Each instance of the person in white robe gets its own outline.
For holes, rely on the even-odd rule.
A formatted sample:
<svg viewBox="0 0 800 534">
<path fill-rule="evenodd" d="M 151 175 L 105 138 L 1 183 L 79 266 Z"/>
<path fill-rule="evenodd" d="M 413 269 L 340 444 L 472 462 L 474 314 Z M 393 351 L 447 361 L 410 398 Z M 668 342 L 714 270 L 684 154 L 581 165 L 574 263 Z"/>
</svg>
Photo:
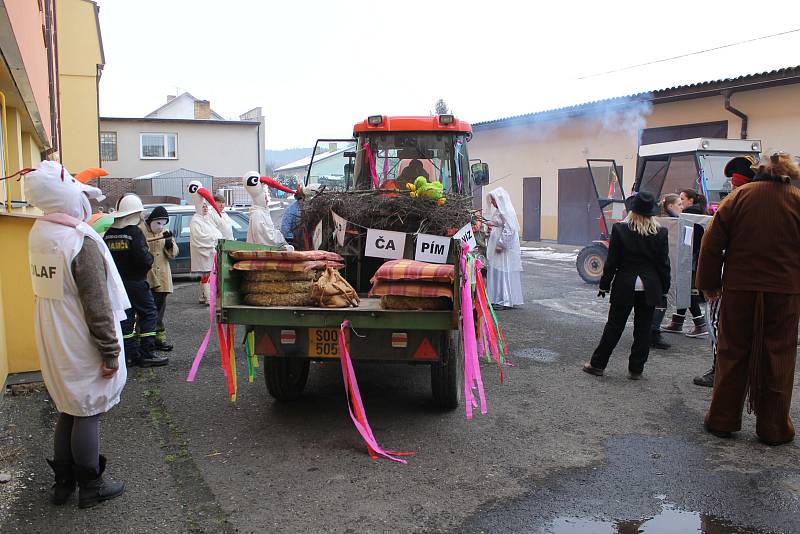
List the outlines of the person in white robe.
<svg viewBox="0 0 800 534">
<path fill-rule="evenodd" d="M 201 293 L 199 302 L 207 305 L 212 297 L 210 294 L 209 276 L 213 268 L 217 243 L 223 236 L 211 213 L 212 208 L 218 218 L 220 211 L 209 191 L 203 187 L 201 182 L 194 180 L 188 184 L 188 191 L 195 208 L 195 212 L 190 223 L 190 263 L 192 272 L 200 274 Z"/>
<path fill-rule="evenodd" d="M 102 479 L 107 459 L 100 454 L 99 417 L 118 403 L 127 377 L 120 322 L 130 304 L 111 254 L 99 234 L 86 223 L 92 213 L 88 197 L 103 199 L 102 192 L 77 180 L 60 163 L 44 161 L 24 178 L 25 195 L 30 204 L 42 210 L 46 214 L 35 222 L 29 234 L 29 257 L 31 277 L 35 298 L 35 334 L 44 382 L 59 414 L 55 427 L 53 460 L 47 460 L 56 476 L 49 500 L 58 506 L 66 502 L 79 484 L 79 507 L 85 508 L 118 496 L 124 491 L 124 483 Z"/>
<path fill-rule="evenodd" d="M 282 233 L 275 226 L 270 213 L 269 206 L 270 196 L 267 184 L 273 186 L 276 182 L 267 177 L 261 177 L 259 172 L 251 171 L 244 175 L 243 182 L 245 189 L 251 197 L 252 202 L 249 214 L 249 221 L 247 237 L 247 242 L 272 246 L 287 250 L 295 250 L 292 246 L 287 243 Z M 290 189 L 281 186 L 280 189 L 293 193 Z"/>
<path fill-rule="evenodd" d="M 521 282 L 522 269 L 518 219 L 509 194 L 504 188 L 500 187 L 488 193 L 488 199 L 492 215 L 489 223 L 490 233 L 486 248 L 487 260 L 487 288 L 491 304 L 498 307 L 516 307 L 524 304 Z"/>
</svg>

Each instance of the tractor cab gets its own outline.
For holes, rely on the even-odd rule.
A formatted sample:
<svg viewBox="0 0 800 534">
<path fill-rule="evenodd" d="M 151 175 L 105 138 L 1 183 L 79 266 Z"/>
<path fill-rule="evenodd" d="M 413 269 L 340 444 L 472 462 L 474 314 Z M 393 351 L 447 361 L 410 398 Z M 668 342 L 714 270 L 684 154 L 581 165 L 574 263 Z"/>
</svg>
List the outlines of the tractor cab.
<svg viewBox="0 0 800 534">
<path fill-rule="evenodd" d="M 464 195 L 472 195 L 472 185 L 487 185 L 489 180 L 487 164 L 478 162 L 470 165 L 467 144 L 473 135 L 471 125 L 450 115 L 418 117 L 393 117 L 377 115 L 355 124 L 352 139 L 323 139 L 318 141 L 307 172 L 306 185 L 317 184 L 342 191 L 397 188 L 405 191 L 405 185 L 422 176 L 429 182 L 441 182 L 444 191 Z"/>
<path fill-rule="evenodd" d="M 730 179 L 725 176 L 723 171 L 727 161 L 736 156 L 753 156 L 758 159 L 761 149 L 761 142 L 757 140 L 746 140 L 703 138 L 695 138 L 640 146 L 636 180 L 634 184 L 634 191 L 648 191 L 658 198 L 669 193 L 677 193 L 685 189 L 695 189 L 706 197 L 710 210 L 714 211 L 721 201 L 732 189 Z"/>
</svg>

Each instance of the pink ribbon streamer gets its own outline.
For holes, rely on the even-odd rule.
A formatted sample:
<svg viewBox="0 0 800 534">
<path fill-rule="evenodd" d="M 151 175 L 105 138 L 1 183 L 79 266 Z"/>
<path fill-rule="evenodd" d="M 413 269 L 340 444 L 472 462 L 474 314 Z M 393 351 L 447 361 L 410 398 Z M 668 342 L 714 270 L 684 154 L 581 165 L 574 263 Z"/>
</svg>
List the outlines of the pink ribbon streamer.
<svg viewBox="0 0 800 534">
<path fill-rule="evenodd" d="M 465 244 L 462 249 L 461 262 L 462 277 L 461 298 L 461 318 L 464 354 L 464 394 L 467 420 L 471 420 L 473 415 L 473 408 L 480 406 L 480 413 L 487 414 L 487 407 L 477 351 L 475 326 L 473 316 L 473 305 L 470 278 L 467 268 L 467 253 L 470 247 Z M 480 404 L 475 401 L 473 389 L 477 387 Z"/>
<path fill-rule="evenodd" d="M 374 155 L 372 151 L 369 143 L 365 143 L 364 148 L 366 157 L 368 161 L 374 188 L 379 190 L 379 179 L 377 174 Z"/>
<path fill-rule="evenodd" d="M 357 430 L 367 445 L 370 456 L 379 455 L 396 462 L 405 464 L 408 462 L 396 456 L 411 456 L 416 453 L 402 453 L 394 451 L 386 451 L 378 445 L 367 419 L 346 341 L 346 330 L 350 325 L 346 319 L 340 326 L 339 344 L 340 358 L 346 395 L 348 403 L 348 409 L 352 420 Z"/>
<path fill-rule="evenodd" d="M 209 327 L 199 348 L 195 356 L 187 377 L 187 382 L 193 382 L 198 371 L 200 363 L 208 346 L 212 332 L 216 323 L 216 297 L 217 275 L 217 258 L 215 254 L 212 269 L 209 279 L 209 285 L 211 300 L 209 303 Z"/>
</svg>

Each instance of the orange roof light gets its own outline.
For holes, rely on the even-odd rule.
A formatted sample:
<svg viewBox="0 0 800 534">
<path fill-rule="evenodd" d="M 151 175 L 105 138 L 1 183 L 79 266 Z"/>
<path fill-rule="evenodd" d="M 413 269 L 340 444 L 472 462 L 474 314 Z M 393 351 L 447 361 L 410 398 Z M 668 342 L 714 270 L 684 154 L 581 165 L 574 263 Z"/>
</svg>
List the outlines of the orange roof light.
<svg viewBox="0 0 800 534">
<path fill-rule="evenodd" d="M 354 125 L 354 135 L 369 132 L 439 132 L 447 131 L 471 134 L 473 129 L 470 124 L 448 114 L 435 116 L 390 116 L 374 115 L 365 120 Z"/>
</svg>

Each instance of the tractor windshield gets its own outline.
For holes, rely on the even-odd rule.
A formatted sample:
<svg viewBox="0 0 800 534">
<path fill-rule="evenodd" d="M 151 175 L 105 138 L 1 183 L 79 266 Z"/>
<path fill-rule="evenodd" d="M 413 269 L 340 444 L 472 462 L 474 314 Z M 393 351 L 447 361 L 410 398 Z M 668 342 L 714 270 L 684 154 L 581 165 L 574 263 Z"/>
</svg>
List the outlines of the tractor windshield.
<svg viewBox="0 0 800 534">
<path fill-rule="evenodd" d="M 330 190 L 347 190 L 351 187 L 352 164 L 352 158 L 355 152 L 356 143 L 354 139 L 320 139 L 316 143 L 310 165 L 307 172 L 306 181 L 306 187 L 315 184 L 323 186 Z"/>
<path fill-rule="evenodd" d="M 699 154 L 700 171 L 702 175 L 705 191 L 702 191 L 707 197 L 709 203 L 714 204 L 718 204 L 732 189 L 731 180 L 724 175 L 724 168 L 729 160 L 739 154 L 703 154 Z"/>
<path fill-rule="evenodd" d="M 405 189 L 407 183 L 412 183 L 421 175 L 429 182 L 441 182 L 445 191 L 457 191 L 468 195 L 470 190 L 469 169 L 465 137 L 460 135 L 419 132 L 398 132 L 394 133 L 371 133 L 360 138 L 355 168 L 356 189 L 369 189 L 376 183 L 381 187 Z"/>
</svg>

